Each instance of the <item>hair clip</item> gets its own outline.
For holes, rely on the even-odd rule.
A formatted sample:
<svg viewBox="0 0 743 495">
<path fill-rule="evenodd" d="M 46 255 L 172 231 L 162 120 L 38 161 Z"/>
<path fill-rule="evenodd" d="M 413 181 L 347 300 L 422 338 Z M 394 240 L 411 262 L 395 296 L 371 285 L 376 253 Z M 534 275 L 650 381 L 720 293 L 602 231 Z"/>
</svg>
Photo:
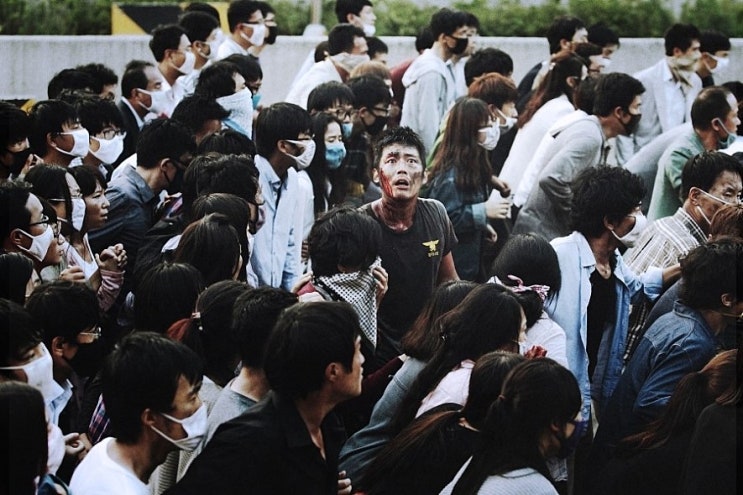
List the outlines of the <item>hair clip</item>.
<svg viewBox="0 0 743 495">
<path fill-rule="evenodd" d="M 546 285 L 539 285 L 537 284 L 529 286 L 525 286 L 523 282 L 519 277 L 509 274 L 507 278 L 517 283 L 517 285 L 511 287 L 512 291 L 516 293 L 519 293 L 527 291 L 532 291 L 537 293 L 540 297 L 543 303 L 545 301 L 549 292 L 550 287 Z"/>
<path fill-rule="evenodd" d="M 202 332 L 204 331 L 203 326 L 201 320 L 201 313 L 197 311 L 192 313 L 191 318 L 196 324 L 199 331 Z"/>
</svg>

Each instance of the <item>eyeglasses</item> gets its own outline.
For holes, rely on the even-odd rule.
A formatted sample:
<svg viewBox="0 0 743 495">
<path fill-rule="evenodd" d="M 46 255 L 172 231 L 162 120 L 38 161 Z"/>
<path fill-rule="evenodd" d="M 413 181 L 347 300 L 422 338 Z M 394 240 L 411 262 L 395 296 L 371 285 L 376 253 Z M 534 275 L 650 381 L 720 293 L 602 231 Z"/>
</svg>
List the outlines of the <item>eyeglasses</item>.
<svg viewBox="0 0 743 495">
<path fill-rule="evenodd" d="M 107 140 L 110 140 L 117 136 L 122 138 L 126 137 L 126 131 L 118 129 L 114 129 L 108 128 L 110 129 L 105 129 L 100 132 L 100 138 Z"/>
<path fill-rule="evenodd" d="M 102 330 L 99 325 L 95 325 L 89 329 L 79 333 L 77 337 L 77 342 L 80 344 L 87 344 L 92 343 L 96 341 L 100 338 L 102 334 Z"/>
<path fill-rule="evenodd" d="M 41 218 L 38 222 L 29 223 L 28 226 L 30 227 L 38 225 L 51 225 L 51 221 L 49 217 L 43 214 L 42 213 Z"/>
<path fill-rule="evenodd" d="M 344 108 L 330 108 L 324 112 L 329 115 L 334 116 L 339 120 L 343 121 L 347 118 L 352 118 L 356 112 L 354 108 L 350 107 Z"/>
<path fill-rule="evenodd" d="M 372 109 L 375 116 L 385 117 L 389 117 L 390 113 L 389 107 L 385 108 L 383 108 L 373 107 Z M 377 115 L 376 112 L 379 112 L 383 115 Z"/>
</svg>

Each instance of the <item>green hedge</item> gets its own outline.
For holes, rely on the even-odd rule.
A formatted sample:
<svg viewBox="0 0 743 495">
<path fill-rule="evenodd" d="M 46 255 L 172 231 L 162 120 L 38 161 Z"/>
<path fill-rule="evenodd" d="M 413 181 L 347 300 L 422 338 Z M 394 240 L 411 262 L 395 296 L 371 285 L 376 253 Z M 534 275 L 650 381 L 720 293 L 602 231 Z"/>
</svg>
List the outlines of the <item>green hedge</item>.
<svg viewBox="0 0 743 495">
<path fill-rule="evenodd" d="M 481 20 L 481 34 L 487 36 L 543 36 L 547 27 L 555 15 L 569 13 L 579 16 L 587 25 L 602 20 L 624 37 L 660 37 L 668 26 L 676 20 L 665 0 L 568 0 L 566 6 L 558 0 L 547 0 L 540 6 L 522 6 L 519 0 L 459 0 L 452 3 L 453 7 L 471 11 Z M 110 7 L 112 0 L 0 0 L 0 34 L 110 34 Z M 717 28 L 732 37 L 743 37 L 743 3 L 739 0 L 686 0 L 679 21 L 695 23 L 700 29 Z M 377 17 L 377 33 L 386 36 L 404 35 L 413 36 L 426 24 L 437 6 L 420 6 L 409 0 L 373 0 Z M 310 0 L 269 0 L 276 10 L 281 34 L 300 35 L 310 20 Z M 336 23 L 334 9 L 335 0 L 323 0 L 323 25 L 330 27 Z M 172 0 L 124 0 L 128 3 L 179 3 Z"/>
</svg>

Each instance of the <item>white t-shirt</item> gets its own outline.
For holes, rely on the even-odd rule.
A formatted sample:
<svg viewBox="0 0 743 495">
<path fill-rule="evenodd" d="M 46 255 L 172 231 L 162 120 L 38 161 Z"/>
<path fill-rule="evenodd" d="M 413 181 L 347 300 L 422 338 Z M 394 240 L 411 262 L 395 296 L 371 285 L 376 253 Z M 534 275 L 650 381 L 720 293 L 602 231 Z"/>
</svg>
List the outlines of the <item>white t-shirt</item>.
<svg viewBox="0 0 743 495">
<path fill-rule="evenodd" d="M 132 471 L 116 462 L 110 456 L 109 451 L 116 439 L 110 437 L 103 440 L 92 448 L 75 470 L 69 485 L 71 492 L 77 495 L 150 495 L 149 486 L 141 481 Z"/>
</svg>

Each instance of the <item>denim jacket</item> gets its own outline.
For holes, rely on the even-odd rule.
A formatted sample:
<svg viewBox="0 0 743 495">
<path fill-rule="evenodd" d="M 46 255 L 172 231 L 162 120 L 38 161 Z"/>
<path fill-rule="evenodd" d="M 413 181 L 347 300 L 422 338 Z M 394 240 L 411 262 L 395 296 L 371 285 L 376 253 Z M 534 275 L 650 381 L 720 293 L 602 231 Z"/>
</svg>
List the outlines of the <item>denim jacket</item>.
<svg viewBox="0 0 743 495">
<path fill-rule="evenodd" d="M 609 318 L 613 326 L 605 331 L 599 347 L 593 380 L 588 376 L 587 331 L 587 312 L 591 294 L 590 274 L 595 270 L 596 260 L 585 236 L 577 231 L 568 236 L 554 239 L 551 243 L 557 254 L 562 276 L 562 286 L 558 297 L 551 302 L 546 309 L 550 317 L 565 330 L 566 336 L 568 366 L 578 381 L 583 400 L 582 416 L 589 418 L 592 398 L 600 410 L 612 394 L 622 372 L 630 306 L 645 297 L 652 301 L 660 295 L 662 288 L 662 269 L 650 267 L 642 276 L 638 277 L 627 267 L 618 250 L 614 254 L 616 266 L 614 273 L 616 292 L 614 318 Z"/>
</svg>

